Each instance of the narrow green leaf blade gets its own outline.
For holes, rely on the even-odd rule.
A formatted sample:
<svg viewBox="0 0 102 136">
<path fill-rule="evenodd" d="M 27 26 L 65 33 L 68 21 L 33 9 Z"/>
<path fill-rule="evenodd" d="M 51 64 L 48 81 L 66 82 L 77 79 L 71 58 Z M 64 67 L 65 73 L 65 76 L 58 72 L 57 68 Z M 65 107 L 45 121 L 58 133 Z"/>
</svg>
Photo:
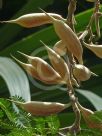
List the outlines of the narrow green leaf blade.
<svg viewBox="0 0 102 136">
<path fill-rule="evenodd" d="M 18 27 L 20 26 L 9 24 L 7 24 L 3 26 L 0 30 L 0 44 L 2 49 L 8 44 L 9 44 L 12 39 L 17 36 L 19 32 L 24 28 L 22 27 Z M 14 19 L 24 14 L 26 14 L 39 11 L 38 7 L 44 8 L 50 4 L 52 4 L 53 0 L 43 0 L 43 2 L 40 0 L 29 0 L 23 7 L 21 10 L 16 13 L 14 17 L 11 17 Z"/>
<path fill-rule="evenodd" d="M 86 90 L 76 89 L 76 91 L 88 99 L 93 105 L 96 109 L 96 110 L 100 111 L 98 110 L 102 110 L 102 98 L 99 96 L 90 91 Z"/>
</svg>

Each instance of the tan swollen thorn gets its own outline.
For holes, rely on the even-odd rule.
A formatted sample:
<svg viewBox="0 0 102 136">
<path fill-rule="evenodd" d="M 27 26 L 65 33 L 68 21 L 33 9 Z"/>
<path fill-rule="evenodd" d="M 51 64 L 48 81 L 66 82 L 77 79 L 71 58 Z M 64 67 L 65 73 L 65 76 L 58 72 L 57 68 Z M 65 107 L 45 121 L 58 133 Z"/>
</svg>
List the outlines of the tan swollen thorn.
<svg viewBox="0 0 102 136">
<path fill-rule="evenodd" d="M 19 106 L 27 112 L 33 114 L 31 115 L 42 116 L 47 116 L 58 113 L 69 107 L 70 107 L 71 104 L 70 103 L 66 104 L 64 104 L 56 102 L 47 102 L 33 101 L 25 102 L 21 102 L 10 100 L 9 101 L 13 102 L 17 105 Z"/>
<path fill-rule="evenodd" d="M 66 63 L 59 55 L 60 54 L 58 54 L 53 50 L 47 46 L 41 41 L 41 42 L 45 47 L 48 53 L 49 58 L 51 63 L 53 67 L 61 76 L 63 81 L 64 81 L 71 84 L 70 75 L 68 67 Z"/>
<path fill-rule="evenodd" d="M 62 79 L 60 75 L 45 61 L 42 59 L 38 57 L 29 56 L 21 52 L 18 52 L 28 59 L 29 63 L 36 69 L 38 76 L 40 79 L 40 80 L 49 84 L 54 84 L 59 83 L 57 84 L 61 83 L 61 84 L 66 82 L 62 81 Z"/>
<path fill-rule="evenodd" d="M 73 74 L 75 78 L 79 81 L 85 81 L 87 80 L 92 76 L 90 75 L 97 76 L 95 73 L 91 72 L 88 68 L 83 65 L 79 64 L 75 64 L 75 66 L 73 68 Z"/>
<path fill-rule="evenodd" d="M 49 15 L 45 11 L 41 9 L 49 18 L 52 22 L 54 26 L 55 30 L 55 31 L 59 37 L 61 39 L 68 50 L 70 52 L 75 56 L 80 64 L 83 64 L 83 60 L 82 57 L 83 53 L 83 49 L 81 44 L 77 36 L 67 24 L 61 20 L 56 19 L 53 17 Z"/>
<path fill-rule="evenodd" d="M 39 77 L 37 72 L 35 68 L 30 64 L 24 63 L 19 60 L 12 55 L 10 56 L 19 63 L 24 69 L 28 74 L 35 78 L 39 80 L 41 80 Z"/>
<path fill-rule="evenodd" d="M 42 25 L 51 23 L 51 20 L 44 14 L 46 13 L 33 13 L 31 14 L 27 14 L 17 18 L 17 19 L 5 21 L 0 21 L 0 23 L 14 23 L 27 28 L 36 27 Z M 55 18 L 59 19 L 64 20 L 60 15 L 53 13 L 47 13 L 50 15 L 54 17 Z"/>
<path fill-rule="evenodd" d="M 83 41 L 83 45 L 93 52 L 97 57 L 102 58 L 102 45 L 96 45 L 92 43 L 90 44 L 88 44 Z"/>
</svg>

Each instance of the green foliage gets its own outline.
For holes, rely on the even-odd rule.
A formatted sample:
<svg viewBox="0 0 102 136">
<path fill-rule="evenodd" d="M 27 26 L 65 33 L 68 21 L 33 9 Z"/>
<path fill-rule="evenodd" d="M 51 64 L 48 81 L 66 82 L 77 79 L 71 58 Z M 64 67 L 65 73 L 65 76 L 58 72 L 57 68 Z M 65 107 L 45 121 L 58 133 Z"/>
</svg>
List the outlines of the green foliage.
<svg viewBox="0 0 102 136">
<path fill-rule="evenodd" d="M 99 96 L 98 96 L 92 92 L 86 90 L 76 89 L 76 91 L 86 97 L 93 105 L 96 109 L 97 110 L 101 110 L 102 108 L 102 98 Z"/>
<path fill-rule="evenodd" d="M 101 124 L 102 124 L 102 111 L 96 111 L 95 114 L 91 115 L 91 117 L 97 124 L 97 122 Z"/>
<path fill-rule="evenodd" d="M 33 136 L 37 135 L 42 136 L 57 136 L 58 132 L 60 127 L 64 127 L 61 125 L 66 122 L 67 123 L 65 119 L 63 118 L 65 115 L 63 117 L 63 114 L 59 115 L 60 116 L 54 115 L 46 117 L 36 117 L 31 115 L 27 113 L 21 109 L 19 109 L 19 113 L 16 113 L 13 108 L 12 104 L 8 100 L 1 98 L 0 99 L 0 136 L 4 135 L 7 136 Z M 97 136 L 101 136 L 101 132 L 98 131 L 100 130 L 96 130 L 87 128 L 87 127 L 83 121 L 81 123 L 82 129 L 79 135 L 77 136 L 96 136 L 97 133 Z M 98 112 L 97 112 L 93 115 L 90 117 L 94 120 L 97 120 L 98 124 L 100 121 L 102 124 L 102 111 Z M 23 99 L 15 96 L 15 97 L 11 98 L 15 100 L 23 101 Z M 66 116 L 68 118 L 69 122 L 73 118 L 73 114 L 72 116 L 68 116 L 69 112 Z M 61 115 L 63 119 L 62 121 L 61 119 Z M 68 136 L 71 136 L 69 133 Z M 4 107 L 6 108 L 3 108 Z"/>
<path fill-rule="evenodd" d="M 24 136 L 30 136 L 35 134 L 36 136 L 37 134 L 42 136 L 44 135 L 48 135 L 46 134 L 54 136 L 57 132 L 59 128 L 60 124 L 58 119 L 57 116 L 53 115 L 53 116 L 42 118 L 44 117 L 34 117 L 27 113 L 21 109 L 19 109 L 19 113 L 16 113 L 13 108 L 11 102 L 10 102 L 7 100 L 1 98 L 0 101 L 0 132 L 2 135 L 13 136 L 17 135 Z M 22 99 L 18 97 L 14 97 L 11 99 L 22 101 Z"/>
</svg>

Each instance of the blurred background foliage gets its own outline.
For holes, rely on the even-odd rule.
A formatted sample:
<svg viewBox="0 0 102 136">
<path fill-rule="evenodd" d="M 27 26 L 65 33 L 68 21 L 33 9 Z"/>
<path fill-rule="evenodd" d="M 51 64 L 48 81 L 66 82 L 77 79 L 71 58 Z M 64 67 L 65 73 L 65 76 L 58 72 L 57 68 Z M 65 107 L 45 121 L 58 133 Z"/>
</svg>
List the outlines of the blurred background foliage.
<svg viewBox="0 0 102 136">
<path fill-rule="evenodd" d="M 13 18 L 13 19 L 20 16 L 24 14 L 35 12 L 40 12 L 38 8 L 40 7 L 44 9 L 46 9 L 46 11 L 51 12 L 57 13 L 65 17 L 67 16 L 67 10 L 68 0 L 58 0 L 60 1 L 52 0 L 48 0 L 44 1 L 44 3 L 40 0 L 23 0 L 18 2 L 17 0 L 2 0 L 2 7 L 0 11 L 0 20 L 7 20 Z M 7 30 L 5 33 L 5 40 L 1 38 L 0 43 L 0 49 L 3 50 L 3 49 L 16 41 L 17 41 L 30 34 L 34 33 L 35 31 L 40 29 L 42 27 L 27 29 L 21 28 L 20 26 L 14 25 L 6 25 L 6 26 L 3 24 L 4 25 L 0 25 L 1 30 L 0 33 L 1 36 L 1 32 L 5 32 L 3 30 Z M 78 0 L 77 5 L 77 7 L 76 14 L 82 11 L 84 11 L 88 9 L 93 7 L 93 3 L 86 2 L 85 0 Z M 13 37 L 11 39 L 7 37 L 6 39 L 6 36 L 6 35 L 13 35 L 9 37 Z M 10 34 L 10 29 L 13 33 Z M 7 27 L 7 28 L 4 29 L 4 26 Z M 12 30 L 14 29 L 15 31 Z"/>
<path fill-rule="evenodd" d="M 52 26 L 48 25 L 42 26 L 35 28 L 26 29 L 17 25 L 13 24 L 0 24 L 0 56 L 5 56 L 10 57 L 10 53 L 11 53 L 15 56 L 21 60 L 22 60 L 22 56 L 18 55 L 16 51 L 18 50 L 28 54 L 30 54 L 36 49 L 43 46 L 42 45 L 39 41 L 40 39 L 50 46 L 52 46 L 56 42 L 58 38 L 55 33 Z M 2 0 L 2 7 L 0 10 L 0 20 L 8 20 L 12 18 L 13 19 L 25 14 L 35 12 L 40 12 L 38 8 L 39 6 L 43 9 L 48 12 L 52 12 L 57 13 L 65 17 L 67 16 L 67 10 L 68 0 L 22 0 L 20 1 L 16 0 Z M 97 94 L 102 97 L 102 60 L 98 58 L 92 53 L 85 48 L 84 53 L 84 60 L 85 65 L 89 67 L 92 71 L 99 75 L 98 77 L 93 77 L 89 80 L 81 84 L 81 89 L 89 90 Z M 68 96 L 67 96 L 65 91 L 61 91 L 57 89 L 56 90 L 46 91 L 40 89 L 35 86 L 30 82 L 31 91 L 32 95 L 32 100 L 52 101 L 67 102 L 68 100 Z M 77 32 L 82 31 L 88 23 L 89 19 L 91 15 L 92 11 L 88 10 L 89 9 L 93 7 L 93 3 L 86 2 L 85 0 L 78 0 L 77 5 L 77 9 L 75 13 L 76 15 L 77 24 L 76 28 Z M 9 96 L 9 92 L 5 83 L 3 79 L 1 77 L 0 79 L 0 97 L 7 97 Z M 91 109 L 95 109 L 94 108 L 91 104 L 86 98 L 79 94 L 78 93 L 79 101 L 84 105 L 87 107 L 91 107 Z M 98 40 L 101 45 L 102 42 L 102 35 Z M 38 56 L 42 56 L 46 53 L 45 52 L 41 52 Z M 100 24 L 102 28 L 102 23 L 100 23 Z"/>
</svg>

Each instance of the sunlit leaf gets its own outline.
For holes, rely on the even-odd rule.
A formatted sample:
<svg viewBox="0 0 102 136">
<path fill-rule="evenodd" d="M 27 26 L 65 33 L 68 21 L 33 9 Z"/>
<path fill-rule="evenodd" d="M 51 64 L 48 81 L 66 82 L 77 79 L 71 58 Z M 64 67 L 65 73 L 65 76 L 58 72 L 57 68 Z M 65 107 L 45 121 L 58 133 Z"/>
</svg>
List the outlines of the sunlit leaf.
<svg viewBox="0 0 102 136">
<path fill-rule="evenodd" d="M 76 89 L 76 91 L 88 99 L 93 105 L 96 109 L 97 110 L 102 110 L 102 98 L 94 93 L 90 91 L 86 90 Z"/>
<path fill-rule="evenodd" d="M 6 57 L 0 57 L 0 75 L 5 81 L 7 85 L 11 96 L 15 96 L 15 95 L 19 96 L 23 98 L 27 101 L 29 101 L 31 99 L 30 94 L 29 83 L 26 75 L 20 67 L 10 59 Z"/>
</svg>

